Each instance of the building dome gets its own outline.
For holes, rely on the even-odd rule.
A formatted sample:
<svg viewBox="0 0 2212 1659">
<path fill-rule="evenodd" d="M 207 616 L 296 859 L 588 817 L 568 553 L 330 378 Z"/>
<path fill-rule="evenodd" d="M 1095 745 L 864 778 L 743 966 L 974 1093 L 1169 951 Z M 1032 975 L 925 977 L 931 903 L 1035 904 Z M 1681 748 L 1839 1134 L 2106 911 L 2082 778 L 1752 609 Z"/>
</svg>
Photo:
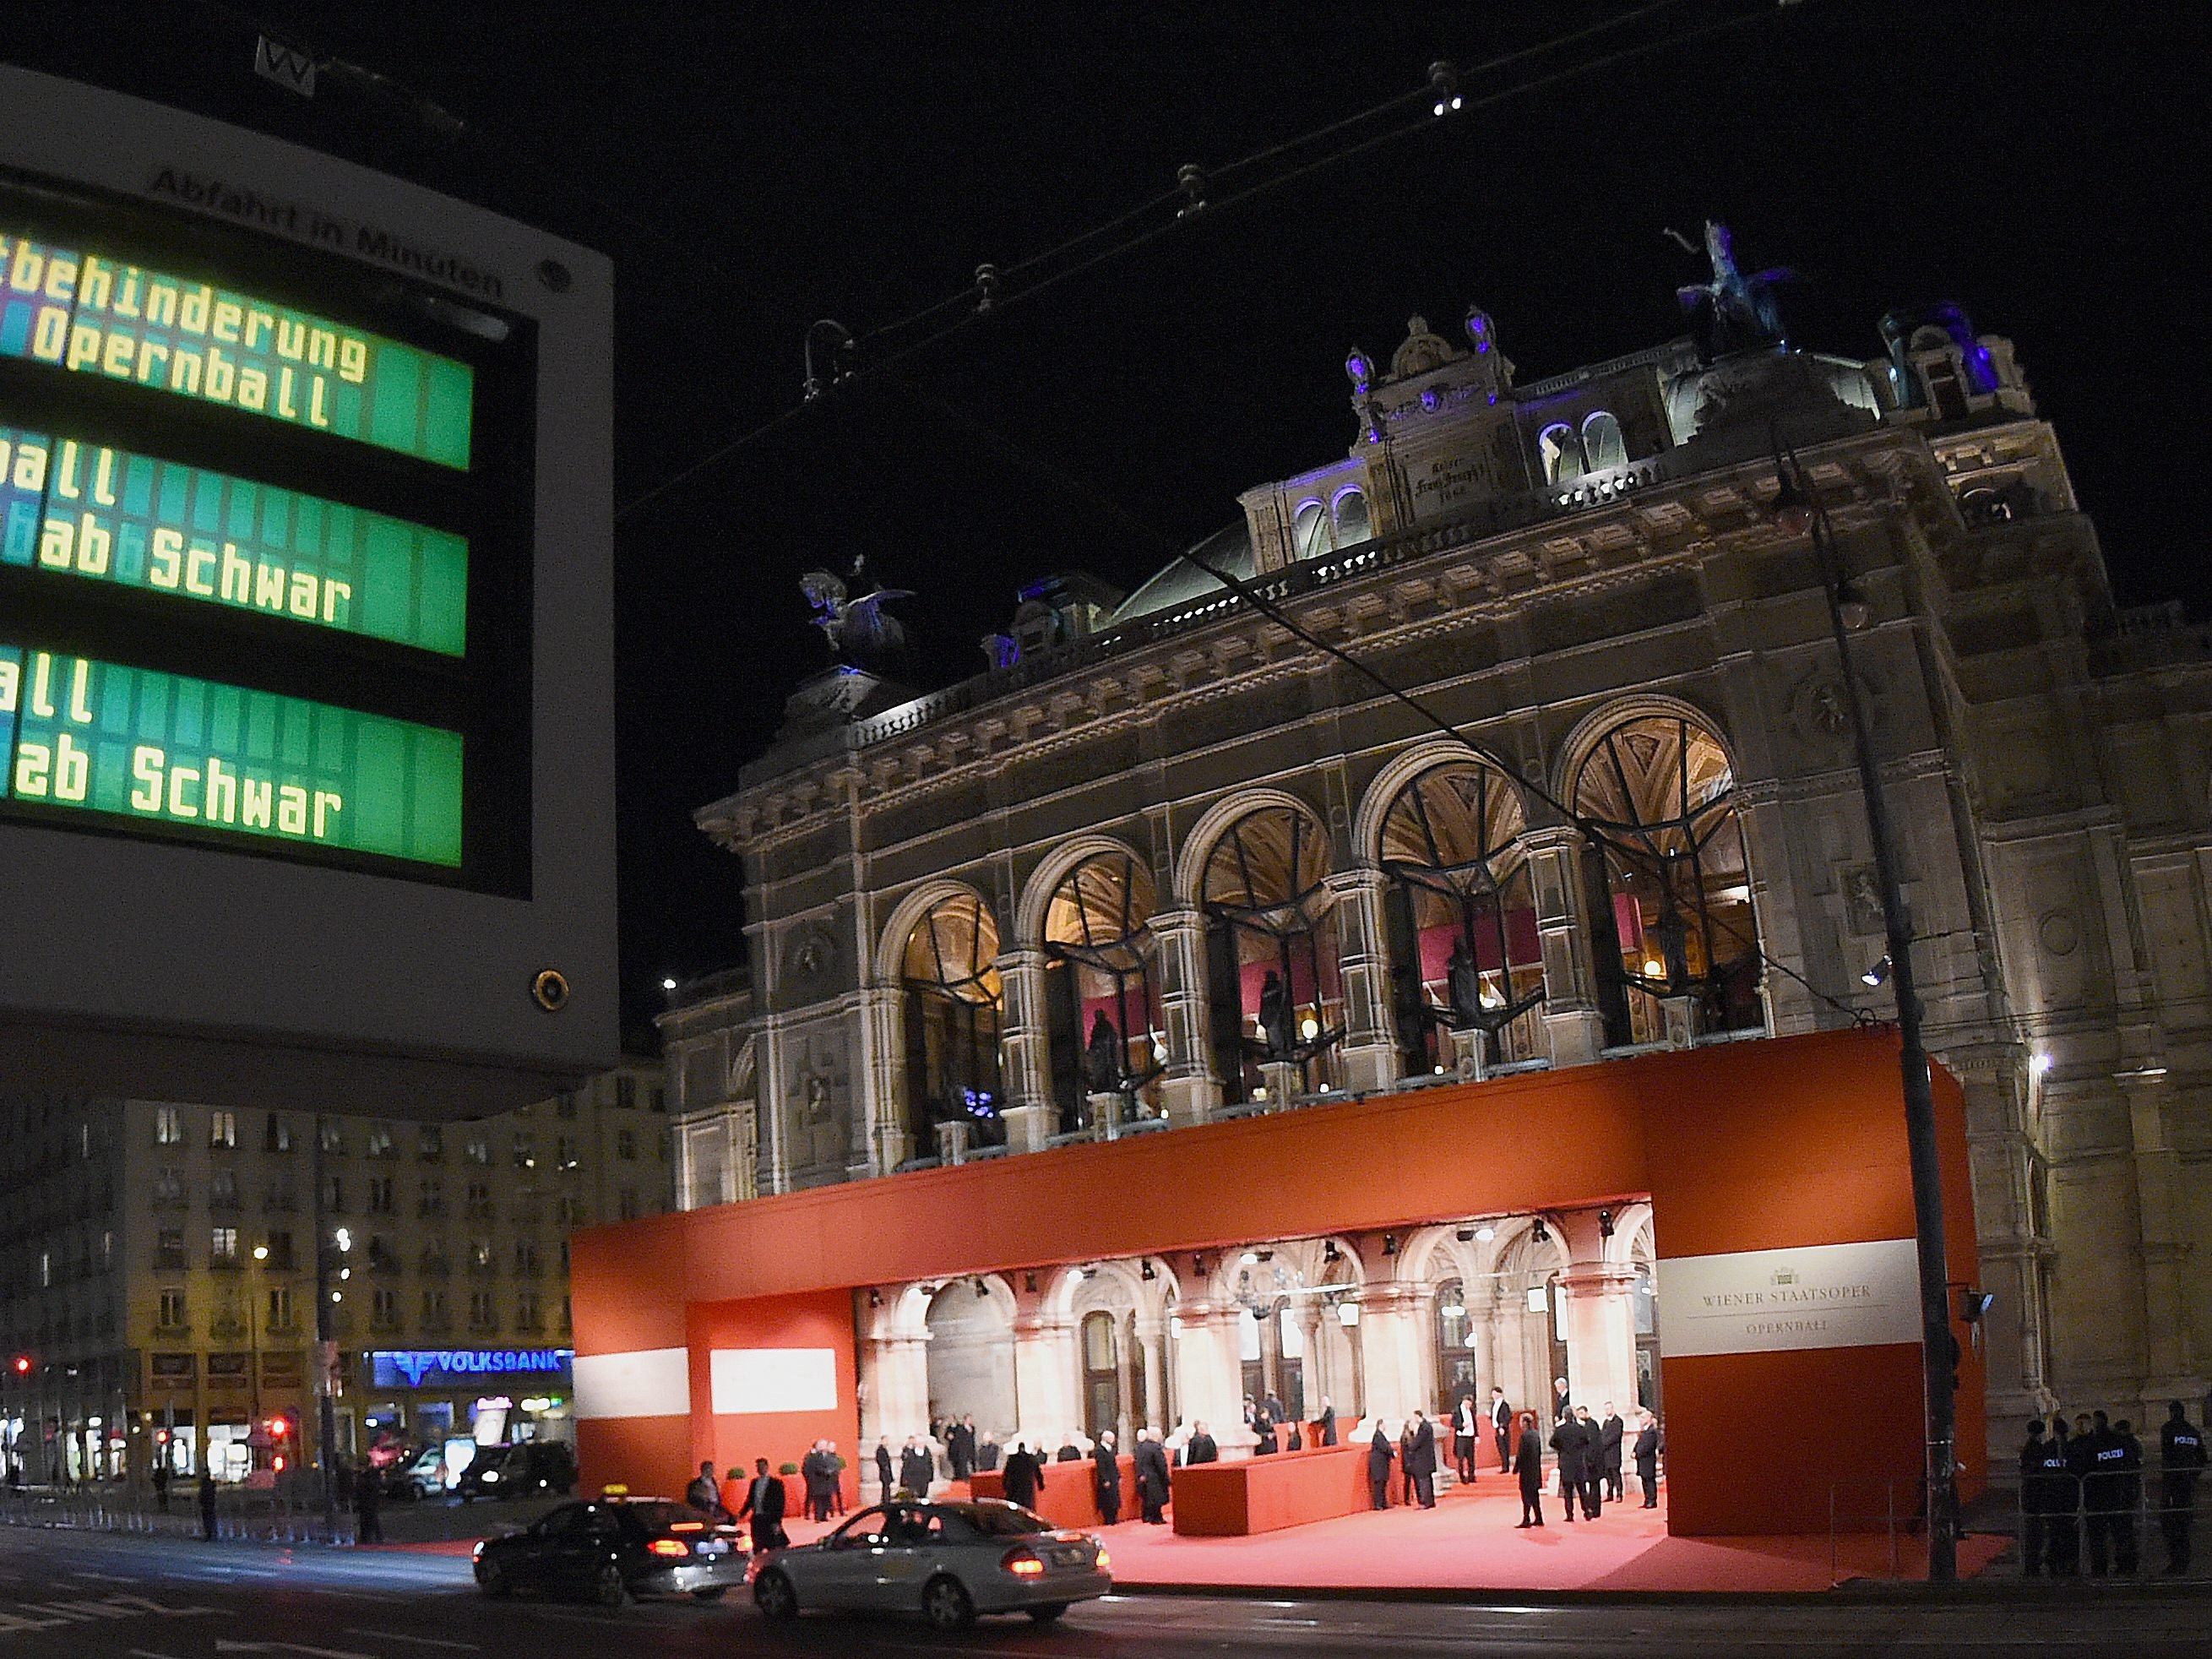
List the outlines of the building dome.
<svg viewBox="0 0 2212 1659">
<path fill-rule="evenodd" d="M 1139 586 L 1114 613 L 1108 625 L 1114 628 L 1140 618 L 1171 611 L 1190 603 L 1224 592 L 1220 584 L 1195 565 L 1179 556 Z M 1242 520 L 1200 542 L 1189 550 L 1194 556 L 1243 580 L 1255 574 L 1255 553 L 1248 526 Z"/>
</svg>

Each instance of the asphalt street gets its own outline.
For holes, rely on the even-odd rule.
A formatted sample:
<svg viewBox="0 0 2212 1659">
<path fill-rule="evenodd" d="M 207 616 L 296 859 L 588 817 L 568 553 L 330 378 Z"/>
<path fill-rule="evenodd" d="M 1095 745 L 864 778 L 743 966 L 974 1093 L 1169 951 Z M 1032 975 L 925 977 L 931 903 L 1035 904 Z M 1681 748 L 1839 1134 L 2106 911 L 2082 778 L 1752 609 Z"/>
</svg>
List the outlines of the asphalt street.
<svg viewBox="0 0 2212 1659">
<path fill-rule="evenodd" d="M 1574 1654 L 1579 1659 L 1714 1659 L 1717 1655 L 2172 1655 L 2212 1654 L 2201 1596 L 2079 1585 L 2071 1598 L 1936 1605 L 1918 1601 L 1522 1604 L 1121 1597 L 1078 1607 L 1055 1629 L 991 1620 L 964 1634 L 941 1638 L 916 1620 L 843 1620 L 810 1615 L 788 1628 L 767 1626 L 747 1603 L 647 1602 L 610 1612 L 583 1605 L 483 1599 L 474 1589 L 465 1558 L 409 1553 L 195 1542 L 0 1527 L 0 1659 L 465 1659 L 465 1656 L 809 1656 L 989 1654 L 1142 1659 L 1222 1654 L 1281 1656 Z"/>
</svg>

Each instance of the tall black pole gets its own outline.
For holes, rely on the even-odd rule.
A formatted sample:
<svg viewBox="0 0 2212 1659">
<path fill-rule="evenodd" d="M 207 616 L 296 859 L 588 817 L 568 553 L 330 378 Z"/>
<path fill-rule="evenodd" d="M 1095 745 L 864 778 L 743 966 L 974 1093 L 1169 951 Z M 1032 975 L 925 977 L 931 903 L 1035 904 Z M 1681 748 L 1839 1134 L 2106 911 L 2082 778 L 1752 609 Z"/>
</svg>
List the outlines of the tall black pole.
<svg viewBox="0 0 2212 1659">
<path fill-rule="evenodd" d="M 1808 513 L 1845 688 L 1884 921 L 1891 987 L 1894 996 L 1915 1218 L 1923 1355 L 1929 1581 L 1943 1584 L 1956 1581 L 1957 1516 L 1954 1480 L 1956 1423 L 1944 1209 L 1935 1104 L 1913 972 L 1911 924 L 1901 893 L 1895 847 L 1863 690 L 1855 672 L 1844 597 L 1848 577 L 1825 509 L 1807 491 L 1793 457 L 1776 457 L 1784 491 Z"/>
<path fill-rule="evenodd" d="M 319 1411 L 318 1430 L 322 1495 L 326 1541 L 336 1542 L 337 1533 L 337 1443 L 333 1369 L 328 1362 L 334 1325 L 331 1271 L 333 1244 L 329 1237 L 325 1202 L 325 1121 L 319 1114 L 313 1120 L 314 1146 L 313 1158 L 314 1194 L 312 1206 L 314 1231 L 314 1291 L 317 1311 L 314 1375 Z"/>
</svg>

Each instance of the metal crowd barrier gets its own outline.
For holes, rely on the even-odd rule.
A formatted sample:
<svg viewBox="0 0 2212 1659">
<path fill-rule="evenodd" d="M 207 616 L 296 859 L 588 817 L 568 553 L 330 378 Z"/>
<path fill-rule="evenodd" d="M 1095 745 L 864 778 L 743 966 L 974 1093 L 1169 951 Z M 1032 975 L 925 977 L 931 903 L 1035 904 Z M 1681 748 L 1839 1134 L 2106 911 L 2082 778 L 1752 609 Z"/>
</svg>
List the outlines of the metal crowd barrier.
<svg viewBox="0 0 2212 1659">
<path fill-rule="evenodd" d="M 199 1539 L 204 1530 L 196 1485 L 173 1490 L 166 1510 L 147 1492 L 124 1486 L 0 1489 L 0 1524 L 52 1528 L 146 1534 L 184 1539 Z M 326 1528 L 319 1494 L 309 1498 L 233 1488 L 219 1492 L 216 1516 L 216 1538 L 286 1543 L 353 1543 L 354 1517 L 342 1509 L 335 1535 Z"/>
</svg>

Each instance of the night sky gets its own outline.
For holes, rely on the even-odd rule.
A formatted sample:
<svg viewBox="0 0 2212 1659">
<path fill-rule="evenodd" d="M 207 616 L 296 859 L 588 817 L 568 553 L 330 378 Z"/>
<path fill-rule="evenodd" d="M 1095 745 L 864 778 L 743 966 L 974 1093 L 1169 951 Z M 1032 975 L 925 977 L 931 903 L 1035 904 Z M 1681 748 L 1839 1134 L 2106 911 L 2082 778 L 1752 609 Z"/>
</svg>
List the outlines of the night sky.
<svg viewBox="0 0 2212 1659">
<path fill-rule="evenodd" d="M 1683 0 L 1667 7 L 1322 4 L 1033 7 L 934 4 L 469 6 L 446 0 L 74 2 L 11 11 L 0 55 L 342 153 L 606 249 L 617 260 L 617 500 L 627 502 L 798 401 L 805 325 L 827 316 L 861 336 L 954 295 L 985 259 L 1007 268 L 1167 191 L 1185 161 L 1215 170 L 1423 85 L 1432 58 L 1476 64 L 1640 9 L 1632 26 L 1462 83 L 1468 98 L 1749 12 L 1757 21 L 1462 112 L 1245 202 L 1219 208 L 855 383 L 622 520 L 617 534 L 620 858 L 626 1030 L 648 1045 L 663 974 L 690 977 L 743 959 L 738 866 L 690 823 L 767 743 L 790 688 L 828 659 L 796 586 L 800 572 L 862 555 L 885 584 L 919 590 L 902 608 L 933 686 L 980 670 L 979 636 L 1006 624 L 1023 580 L 1074 567 L 1132 587 L 1184 544 L 1236 519 L 1240 489 L 1342 456 L 1356 435 L 1341 361 L 1354 343 L 1385 361 L 1417 311 L 1449 336 L 1470 301 L 1485 306 L 1525 382 L 1680 333 L 1673 289 L 1704 270 L 1661 232 L 1730 222 L 1744 264 L 1796 267 L 1785 311 L 1799 344 L 1871 357 L 1884 309 L 1938 298 L 1964 303 L 1980 330 L 2009 335 L 2099 530 L 2121 602 L 2201 599 L 2202 516 L 2192 505 L 2212 359 L 2195 237 L 2211 193 L 2203 12 L 2017 1 L 1975 6 L 1824 0 L 1764 12 L 1745 0 Z M 332 77 L 306 103 L 250 75 L 255 23 L 388 79 L 383 89 Z M 422 119 L 419 94 L 467 124 L 458 137 Z"/>
</svg>

